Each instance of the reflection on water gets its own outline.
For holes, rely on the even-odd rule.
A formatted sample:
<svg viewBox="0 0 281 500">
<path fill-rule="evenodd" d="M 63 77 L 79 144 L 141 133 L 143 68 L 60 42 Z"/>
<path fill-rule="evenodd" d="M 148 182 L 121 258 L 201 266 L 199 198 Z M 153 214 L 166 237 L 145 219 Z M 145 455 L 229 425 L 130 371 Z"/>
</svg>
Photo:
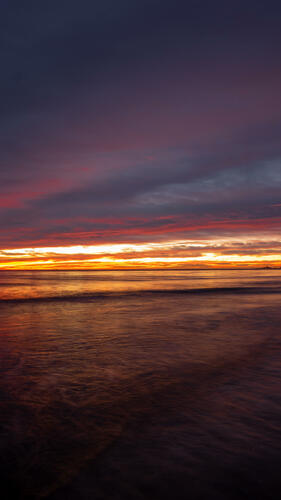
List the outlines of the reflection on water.
<svg viewBox="0 0 281 500">
<path fill-rule="evenodd" d="M 1 271 L 0 278 L 0 299 L 18 300 L 16 299 L 47 298 L 83 297 L 112 293 L 125 293 L 130 292 L 153 291 L 210 290 L 221 288 L 227 289 L 229 287 L 240 291 L 244 289 L 253 288 L 257 289 L 265 287 L 273 291 L 277 289 L 280 293 L 280 270 L 252 270 L 237 271 L 233 270 L 183 271 L 167 271 L 79 271 Z"/>
<path fill-rule="evenodd" d="M 177 498 L 276 498 L 273 491 L 280 486 L 280 438 L 281 400 L 280 355 L 280 271 L 261 271 L 71 272 L 3 272 L 0 277 L 1 391 L 1 432 L 2 480 L 18 498 L 80 499 L 91 498 L 159 499 L 173 497 L 177 486 Z"/>
</svg>

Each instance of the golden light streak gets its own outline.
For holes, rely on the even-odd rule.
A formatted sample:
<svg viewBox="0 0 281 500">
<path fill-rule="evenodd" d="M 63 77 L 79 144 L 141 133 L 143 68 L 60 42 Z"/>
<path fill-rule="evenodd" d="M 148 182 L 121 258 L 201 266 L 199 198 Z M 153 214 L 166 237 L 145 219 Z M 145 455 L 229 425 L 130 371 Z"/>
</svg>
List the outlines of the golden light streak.
<svg viewBox="0 0 281 500">
<path fill-rule="evenodd" d="M 49 247 L 31 247 L 19 249 L 6 249 L 0 250 L 0 269 L 61 269 L 65 268 L 82 269 L 124 268 L 183 267 L 197 267 L 201 265 L 205 267 L 211 267 L 228 266 L 226 267 L 272 265 L 276 267 L 281 266 L 281 253 L 274 252 L 270 247 L 262 250 L 264 244 L 269 244 L 265 238 L 257 241 L 253 238 L 238 239 L 231 238 L 227 239 L 205 240 L 179 240 L 163 242 L 124 244 L 115 243 L 100 245 L 80 245 Z M 279 250 L 281 246 L 281 241 L 275 240 L 270 243 Z M 237 246 L 242 251 L 230 251 Z M 247 246 L 251 249 L 251 253 L 247 253 Z"/>
<path fill-rule="evenodd" d="M 159 249 L 168 249 L 175 246 L 183 245 L 187 247 L 195 247 L 199 246 L 202 247 L 207 246 L 207 244 L 199 243 L 192 241 L 180 241 L 176 241 L 163 243 L 131 244 L 119 244 L 97 245 L 81 245 L 53 247 L 42 247 L 15 249 L 8 249 L 0 250 L 0 256 L 19 255 L 22 257 L 30 257 L 36 255 L 88 255 L 128 253 L 149 251 Z"/>
<path fill-rule="evenodd" d="M 0 262 L 0 269 L 8 269 L 48 268 L 53 268 L 62 269 L 66 267 L 78 268 L 98 268 L 102 269 L 106 267 L 116 268 L 125 266 L 130 267 L 152 267 L 163 266 L 167 267 L 177 265 L 185 266 L 188 264 L 202 263 L 211 265 L 216 264 L 244 265 L 253 264 L 265 264 L 272 263 L 281 266 L 281 254 L 265 255 L 261 255 L 257 256 L 253 255 L 216 255 L 212 253 L 207 253 L 199 256 L 189 257 L 157 257 L 121 258 L 102 257 L 93 259 L 88 259 L 84 260 L 78 259 L 63 259 L 56 261 L 55 259 L 20 261 Z"/>
</svg>

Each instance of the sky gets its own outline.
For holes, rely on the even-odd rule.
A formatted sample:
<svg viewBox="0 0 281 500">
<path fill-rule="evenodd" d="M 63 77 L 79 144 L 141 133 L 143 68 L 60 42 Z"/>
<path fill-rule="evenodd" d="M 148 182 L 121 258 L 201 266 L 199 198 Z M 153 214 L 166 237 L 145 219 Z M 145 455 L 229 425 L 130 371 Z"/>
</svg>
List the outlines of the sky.
<svg viewBox="0 0 281 500">
<path fill-rule="evenodd" d="M 0 6 L 0 111 L 0 269 L 10 269 L 182 267 L 281 267 L 281 70 L 280 60 L 281 38 L 281 3 L 273 0 L 117 0 L 50 0 L 46 2 L 14 0 L 2 0 Z"/>
</svg>

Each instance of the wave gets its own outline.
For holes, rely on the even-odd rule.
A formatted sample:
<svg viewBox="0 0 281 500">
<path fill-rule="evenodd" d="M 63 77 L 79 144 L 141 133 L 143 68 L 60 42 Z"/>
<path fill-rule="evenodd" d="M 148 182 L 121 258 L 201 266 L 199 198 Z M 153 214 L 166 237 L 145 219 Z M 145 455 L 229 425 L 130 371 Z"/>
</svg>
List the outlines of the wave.
<svg viewBox="0 0 281 500">
<path fill-rule="evenodd" d="M 0 299 L 0 304 L 7 303 L 17 304 L 20 303 L 59 302 L 90 302 L 98 300 L 107 300 L 105 299 L 117 300 L 127 298 L 143 298 L 151 296 L 163 295 L 167 296 L 182 295 L 215 295 L 219 294 L 226 295 L 263 294 L 281 294 L 281 287 L 215 287 L 213 288 L 200 288 L 178 289 L 154 289 L 133 291 L 99 292 L 88 293 L 83 292 L 74 294 L 70 294 L 30 297 L 9 297 Z"/>
</svg>

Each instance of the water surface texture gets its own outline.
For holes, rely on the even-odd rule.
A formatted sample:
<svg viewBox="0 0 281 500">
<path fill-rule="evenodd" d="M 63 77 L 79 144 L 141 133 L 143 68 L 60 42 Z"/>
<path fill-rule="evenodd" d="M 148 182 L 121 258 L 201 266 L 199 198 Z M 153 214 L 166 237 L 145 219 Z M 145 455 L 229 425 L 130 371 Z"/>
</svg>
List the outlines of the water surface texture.
<svg viewBox="0 0 281 500">
<path fill-rule="evenodd" d="M 9 494 L 24 499 L 46 498 L 50 500 L 69 499 L 161 499 L 166 498 L 191 499 L 270 499 L 279 497 L 281 454 L 281 358 L 280 354 L 281 322 L 281 270 L 216 270 L 212 271 L 129 271 L 83 272 L 41 271 L 0 272 L 1 396 L 1 479 Z"/>
</svg>

